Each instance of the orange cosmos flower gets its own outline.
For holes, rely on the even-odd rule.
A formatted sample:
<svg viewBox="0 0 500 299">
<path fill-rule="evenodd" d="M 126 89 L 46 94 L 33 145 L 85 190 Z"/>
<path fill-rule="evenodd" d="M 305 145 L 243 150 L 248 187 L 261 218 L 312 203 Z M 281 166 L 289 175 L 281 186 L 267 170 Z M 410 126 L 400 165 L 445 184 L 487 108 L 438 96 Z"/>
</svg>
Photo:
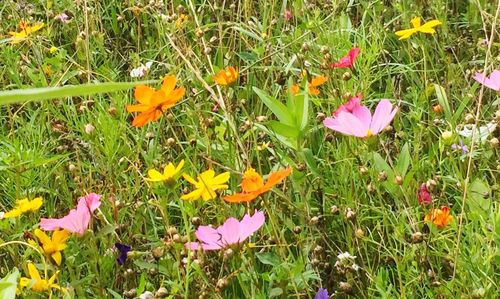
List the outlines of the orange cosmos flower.
<svg viewBox="0 0 500 299">
<path fill-rule="evenodd" d="M 268 191 L 277 184 L 284 180 L 288 176 L 291 174 L 293 168 L 289 167 L 285 169 L 277 172 L 271 173 L 265 183 L 261 176 L 253 168 L 249 168 L 244 174 L 243 179 L 241 185 L 242 193 L 238 193 L 224 197 L 224 201 L 235 203 L 247 202 L 251 201 L 260 195 Z"/>
<path fill-rule="evenodd" d="M 229 66 L 228 68 L 220 70 L 217 74 L 213 76 L 213 80 L 219 85 L 226 86 L 231 84 L 235 82 L 238 78 L 238 68 L 236 67 Z"/>
<path fill-rule="evenodd" d="M 140 127 L 152 121 L 157 121 L 167 109 L 173 106 L 182 98 L 185 93 L 185 87 L 180 87 L 175 90 L 176 80 L 175 75 L 165 76 L 161 89 L 157 90 L 144 85 L 136 86 L 134 93 L 134 97 L 140 103 L 135 105 L 127 105 L 126 109 L 129 112 L 140 112 L 140 114 L 135 117 L 132 123 L 133 126 Z"/>
<path fill-rule="evenodd" d="M 320 90 L 316 87 L 323 85 L 328 79 L 326 76 L 322 75 L 312 78 L 308 85 L 309 93 L 311 95 L 316 95 L 316 96 L 320 94 Z M 295 95 L 298 93 L 300 88 L 298 84 L 293 84 L 291 90 L 292 94 Z"/>
<path fill-rule="evenodd" d="M 443 228 L 449 224 L 453 219 L 453 217 L 450 213 L 449 207 L 445 206 L 443 206 L 439 209 L 431 209 L 429 213 L 429 214 L 426 215 L 424 220 L 427 221 L 433 222 L 438 228 Z"/>
</svg>

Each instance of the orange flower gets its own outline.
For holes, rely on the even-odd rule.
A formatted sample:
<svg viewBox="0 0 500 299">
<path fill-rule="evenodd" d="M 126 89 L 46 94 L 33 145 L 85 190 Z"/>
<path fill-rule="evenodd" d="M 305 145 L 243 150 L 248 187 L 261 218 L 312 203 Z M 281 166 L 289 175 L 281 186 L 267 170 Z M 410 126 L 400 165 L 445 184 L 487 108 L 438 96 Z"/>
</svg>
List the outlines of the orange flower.
<svg viewBox="0 0 500 299">
<path fill-rule="evenodd" d="M 321 75 L 313 78 L 309 82 L 308 87 L 310 96 L 311 95 L 316 95 L 316 96 L 320 94 L 320 91 L 317 87 L 322 85 L 329 79 L 325 76 Z M 291 90 L 292 94 L 295 95 L 298 93 L 300 88 L 298 84 L 293 84 Z"/>
<path fill-rule="evenodd" d="M 247 202 L 251 201 L 260 195 L 270 190 L 275 185 L 279 183 L 291 174 L 293 168 L 289 167 L 285 169 L 274 173 L 270 173 L 266 183 L 261 177 L 253 168 L 249 168 L 244 174 L 243 179 L 241 185 L 242 193 L 238 193 L 224 197 L 224 201 L 235 203 Z"/>
<path fill-rule="evenodd" d="M 429 213 L 429 214 L 426 215 L 424 220 L 433 222 L 438 228 L 443 228 L 449 224 L 453 219 L 453 217 L 450 213 L 449 207 L 445 206 L 443 206 L 439 209 L 431 209 Z"/>
<path fill-rule="evenodd" d="M 126 109 L 129 112 L 140 112 L 140 114 L 135 117 L 132 123 L 133 126 L 139 127 L 143 126 L 149 122 L 158 120 L 167 109 L 173 106 L 182 98 L 185 93 L 185 87 L 180 87 L 174 90 L 176 83 L 176 79 L 175 75 L 165 76 L 161 89 L 157 90 L 144 85 L 136 86 L 134 93 L 134 97 L 140 103 L 135 105 L 127 105 Z"/>
<path fill-rule="evenodd" d="M 229 66 L 228 68 L 220 70 L 217 74 L 213 76 L 213 80 L 219 85 L 227 86 L 235 82 L 238 78 L 238 68 L 236 67 Z"/>
</svg>

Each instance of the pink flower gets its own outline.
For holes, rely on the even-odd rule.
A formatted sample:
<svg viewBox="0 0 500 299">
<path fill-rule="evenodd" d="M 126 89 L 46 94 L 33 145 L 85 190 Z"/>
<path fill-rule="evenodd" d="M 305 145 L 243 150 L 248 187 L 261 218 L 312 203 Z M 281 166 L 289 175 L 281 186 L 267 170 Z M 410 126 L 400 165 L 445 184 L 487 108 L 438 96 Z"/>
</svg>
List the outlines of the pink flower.
<svg viewBox="0 0 500 299">
<path fill-rule="evenodd" d="M 487 87 L 496 91 L 500 91 L 500 70 L 495 70 L 491 73 L 489 78 L 487 77 L 482 73 L 477 72 L 473 78 L 474 79 L 481 84 Z"/>
<path fill-rule="evenodd" d="M 348 54 L 341 58 L 340 59 L 337 63 L 334 63 L 329 66 L 332 68 L 352 68 L 355 61 L 360 52 L 360 48 L 352 48 L 349 52 Z"/>
<path fill-rule="evenodd" d="M 199 226 L 195 233 L 196 237 L 201 242 L 191 242 L 185 244 L 186 248 L 196 250 L 201 247 L 204 250 L 217 250 L 222 249 L 231 245 L 238 244 L 242 242 L 259 229 L 265 223 L 265 217 L 263 212 L 255 210 L 253 217 L 246 213 L 241 222 L 232 217 L 227 219 L 224 223 L 216 229 L 209 226 Z"/>
<path fill-rule="evenodd" d="M 326 118 L 323 122 L 324 126 L 328 128 L 346 135 L 349 135 L 359 137 L 370 137 L 377 134 L 387 127 L 394 117 L 399 107 L 393 107 L 389 100 L 384 99 L 379 102 L 373 115 L 373 117 L 367 107 L 359 105 L 354 105 L 354 108 L 350 111 L 341 111 L 335 116 Z"/>
<path fill-rule="evenodd" d="M 340 106 L 337 110 L 333 112 L 333 116 L 336 117 L 337 117 L 340 112 L 345 112 L 352 113 L 353 109 L 356 107 L 360 106 L 361 98 L 362 100 L 362 95 L 360 94 L 354 97 L 350 97 L 348 102 Z"/>
<path fill-rule="evenodd" d="M 293 15 L 291 11 L 292 10 L 286 9 L 284 13 L 284 18 L 286 22 L 290 21 L 293 17 Z"/>
<path fill-rule="evenodd" d="M 424 205 L 429 204 L 432 202 L 432 198 L 431 195 L 426 186 L 426 183 L 422 183 L 418 191 L 418 200 L 419 204 Z"/>
<path fill-rule="evenodd" d="M 91 193 L 86 196 L 80 198 L 77 205 L 76 209 L 70 210 L 69 214 L 60 219 L 52 218 L 50 219 L 42 218 L 40 224 L 40 228 L 47 231 L 51 231 L 56 230 L 60 228 L 65 229 L 71 232 L 79 235 L 83 235 L 87 229 L 93 212 L 99 207 L 101 203 L 100 199 L 101 195 Z"/>
</svg>

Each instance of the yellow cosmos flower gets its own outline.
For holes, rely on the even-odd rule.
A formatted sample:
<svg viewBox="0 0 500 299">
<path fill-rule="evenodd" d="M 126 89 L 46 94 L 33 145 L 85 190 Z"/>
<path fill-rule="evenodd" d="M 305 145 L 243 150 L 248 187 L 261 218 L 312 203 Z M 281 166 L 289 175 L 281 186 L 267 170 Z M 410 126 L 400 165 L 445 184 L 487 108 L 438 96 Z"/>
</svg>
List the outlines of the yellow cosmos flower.
<svg viewBox="0 0 500 299">
<path fill-rule="evenodd" d="M 238 78 L 238 68 L 236 67 L 229 66 L 228 68 L 220 70 L 217 74 L 213 76 L 213 80 L 219 85 L 226 86 L 231 84 L 235 82 Z"/>
<path fill-rule="evenodd" d="M 187 174 L 183 174 L 183 176 L 187 181 L 195 186 L 195 190 L 187 194 L 181 196 L 181 199 L 188 200 L 195 200 L 201 198 L 206 201 L 212 199 L 216 198 L 215 190 L 224 190 L 228 188 L 228 185 L 224 184 L 230 179 L 230 172 L 225 172 L 216 176 L 214 170 L 210 169 L 200 174 L 197 178 L 198 181 L 195 180 Z"/>
<path fill-rule="evenodd" d="M 416 17 L 411 20 L 413 27 L 413 28 L 397 31 L 395 33 L 398 37 L 399 35 L 399 40 L 407 39 L 410 37 L 414 34 L 419 32 L 433 34 L 435 33 L 435 29 L 432 29 L 435 27 L 442 24 L 439 20 L 432 20 L 421 25 L 421 19 L 420 17 Z"/>
<path fill-rule="evenodd" d="M 22 214 L 29 212 L 34 212 L 38 210 L 39 210 L 43 203 L 43 199 L 40 197 L 38 197 L 30 201 L 26 197 L 25 199 L 17 200 L 15 206 L 12 210 L 5 213 L 3 218 L 11 218 L 20 216 Z"/>
<path fill-rule="evenodd" d="M 165 181 L 170 182 L 174 180 L 176 175 L 178 174 L 184 165 L 184 160 L 181 160 L 177 166 L 176 168 L 171 162 L 167 164 L 164 168 L 163 173 L 161 173 L 158 171 L 154 169 L 150 169 L 148 172 L 148 176 L 149 177 L 144 180 L 155 182 Z"/>
<path fill-rule="evenodd" d="M 49 238 L 47 234 L 40 229 L 36 229 L 34 233 L 41 245 L 42 250 L 47 256 L 51 257 L 56 264 L 60 266 L 62 258 L 61 251 L 68 247 L 66 243 L 70 236 L 70 232 L 66 230 L 57 230 L 52 234 L 52 238 Z M 30 240 L 29 243 L 35 246 L 39 245 L 32 240 Z"/>
<path fill-rule="evenodd" d="M 43 28 L 45 24 L 43 23 L 38 23 L 32 26 L 31 26 L 26 22 L 20 22 L 19 26 L 21 31 L 17 32 L 8 32 L 12 39 L 11 44 L 17 44 L 24 40 L 31 34 Z"/>
<path fill-rule="evenodd" d="M 28 266 L 28 271 L 30 278 L 24 277 L 20 279 L 19 285 L 21 289 L 28 286 L 33 283 L 31 290 L 38 292 L 45 292 L 49 291 L 54 288 L 55 289 L 60 289 L 62 288 L 58 285 L 54 283 L 57 276 L 57 273 L 53 275 L 50 279 L 42 279 L 39 272 L 36 268 L 33 263 L 28 263 L 27 268 Z"/>
</svg>

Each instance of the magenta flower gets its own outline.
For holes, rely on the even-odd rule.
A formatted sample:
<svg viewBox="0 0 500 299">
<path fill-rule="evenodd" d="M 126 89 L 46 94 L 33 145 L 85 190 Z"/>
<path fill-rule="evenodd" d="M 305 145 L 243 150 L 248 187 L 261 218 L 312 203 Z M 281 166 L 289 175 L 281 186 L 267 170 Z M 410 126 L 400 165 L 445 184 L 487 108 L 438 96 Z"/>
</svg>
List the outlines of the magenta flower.
<svg viewBox="0 0 500 299">
<path fill-rule="evenodd" d="M 286 22 L 290 21 L 293 17 L 293 15 L 291 11 L 292 10 L 286 9 L 284 13 L 284 18 Z"/>
<path fill-rule="evenodd" d="M 79 235 L 83 235 L 87 229 L 93 212 L 101 205 L 101 200 L 100 202 L 101 195 L 92 193 L 80 198 L 77 205 L 76 209 L 70 210 L 69 214 L 59 219 L 53 218 L 50 219 L 42 218 L 40 223 L 40 227 L 42 230 L 51 231 L 56 230 L 60 228 L 65 229 L 71 232 Z"/>
<path fill-rule="evenodd" d="M 393 107 L 389 100 L 383 99 L 378 104 L 373 115 L 373 116 L 368 108 L 355 103 L 349 106 L 349 103 L 336 116 L 326 118 L 323 122 L 324 126 L 328 128 L 346 135 L 349 135 L 359 137 L 370 137 L 379 133 L 389 125 L 398 110 L 398 106 L 393 109 Z M 348 108 L 352 108 L 350 112 Z"/>
<path fill-rule="evenodd" d="M 482 73 L 477 72 L 473 78 L 474 79 L 481 84 L 487 87 L 496 91 L 500 91 L 500 70 L 495 70 L 491 73 L 489 78 L 487 77 Z"/>
<path fill-rule="evenodd" d="M 360 52 L 360 48 L 352 48 L 348 53 L 348 54 L 341 58 L 340 58 L 338 62 L 330 65 L 331 68 L 352 68 L 356 59 Z"/>
<path fill-rule="evenodd" d="M 424 205 L 429 204 L 432 202 L 432 198 L 430 193 L 427 188 L 426 183 L 422 183 L 418 191 L 418 201 L 420 205 Z"/>
<path fill-rule="evenodd" d="M 201 247 L 204 250 L 217 250 L 225 248 L 232 245 L 241 243 L 260 228 L 265 223 L 265 217 L 263 212 L 255 210 L 253 217 L 246 213 L 241 222 L 232 217 L 227 219 L 224 224 L 215 229 L 215 228 L 208 226 L 199 226 L 195 233 L 196 237 L 201 242 L 191 242 L 185 244 L 186 248 L 196 250 Z"/>
</svg>

